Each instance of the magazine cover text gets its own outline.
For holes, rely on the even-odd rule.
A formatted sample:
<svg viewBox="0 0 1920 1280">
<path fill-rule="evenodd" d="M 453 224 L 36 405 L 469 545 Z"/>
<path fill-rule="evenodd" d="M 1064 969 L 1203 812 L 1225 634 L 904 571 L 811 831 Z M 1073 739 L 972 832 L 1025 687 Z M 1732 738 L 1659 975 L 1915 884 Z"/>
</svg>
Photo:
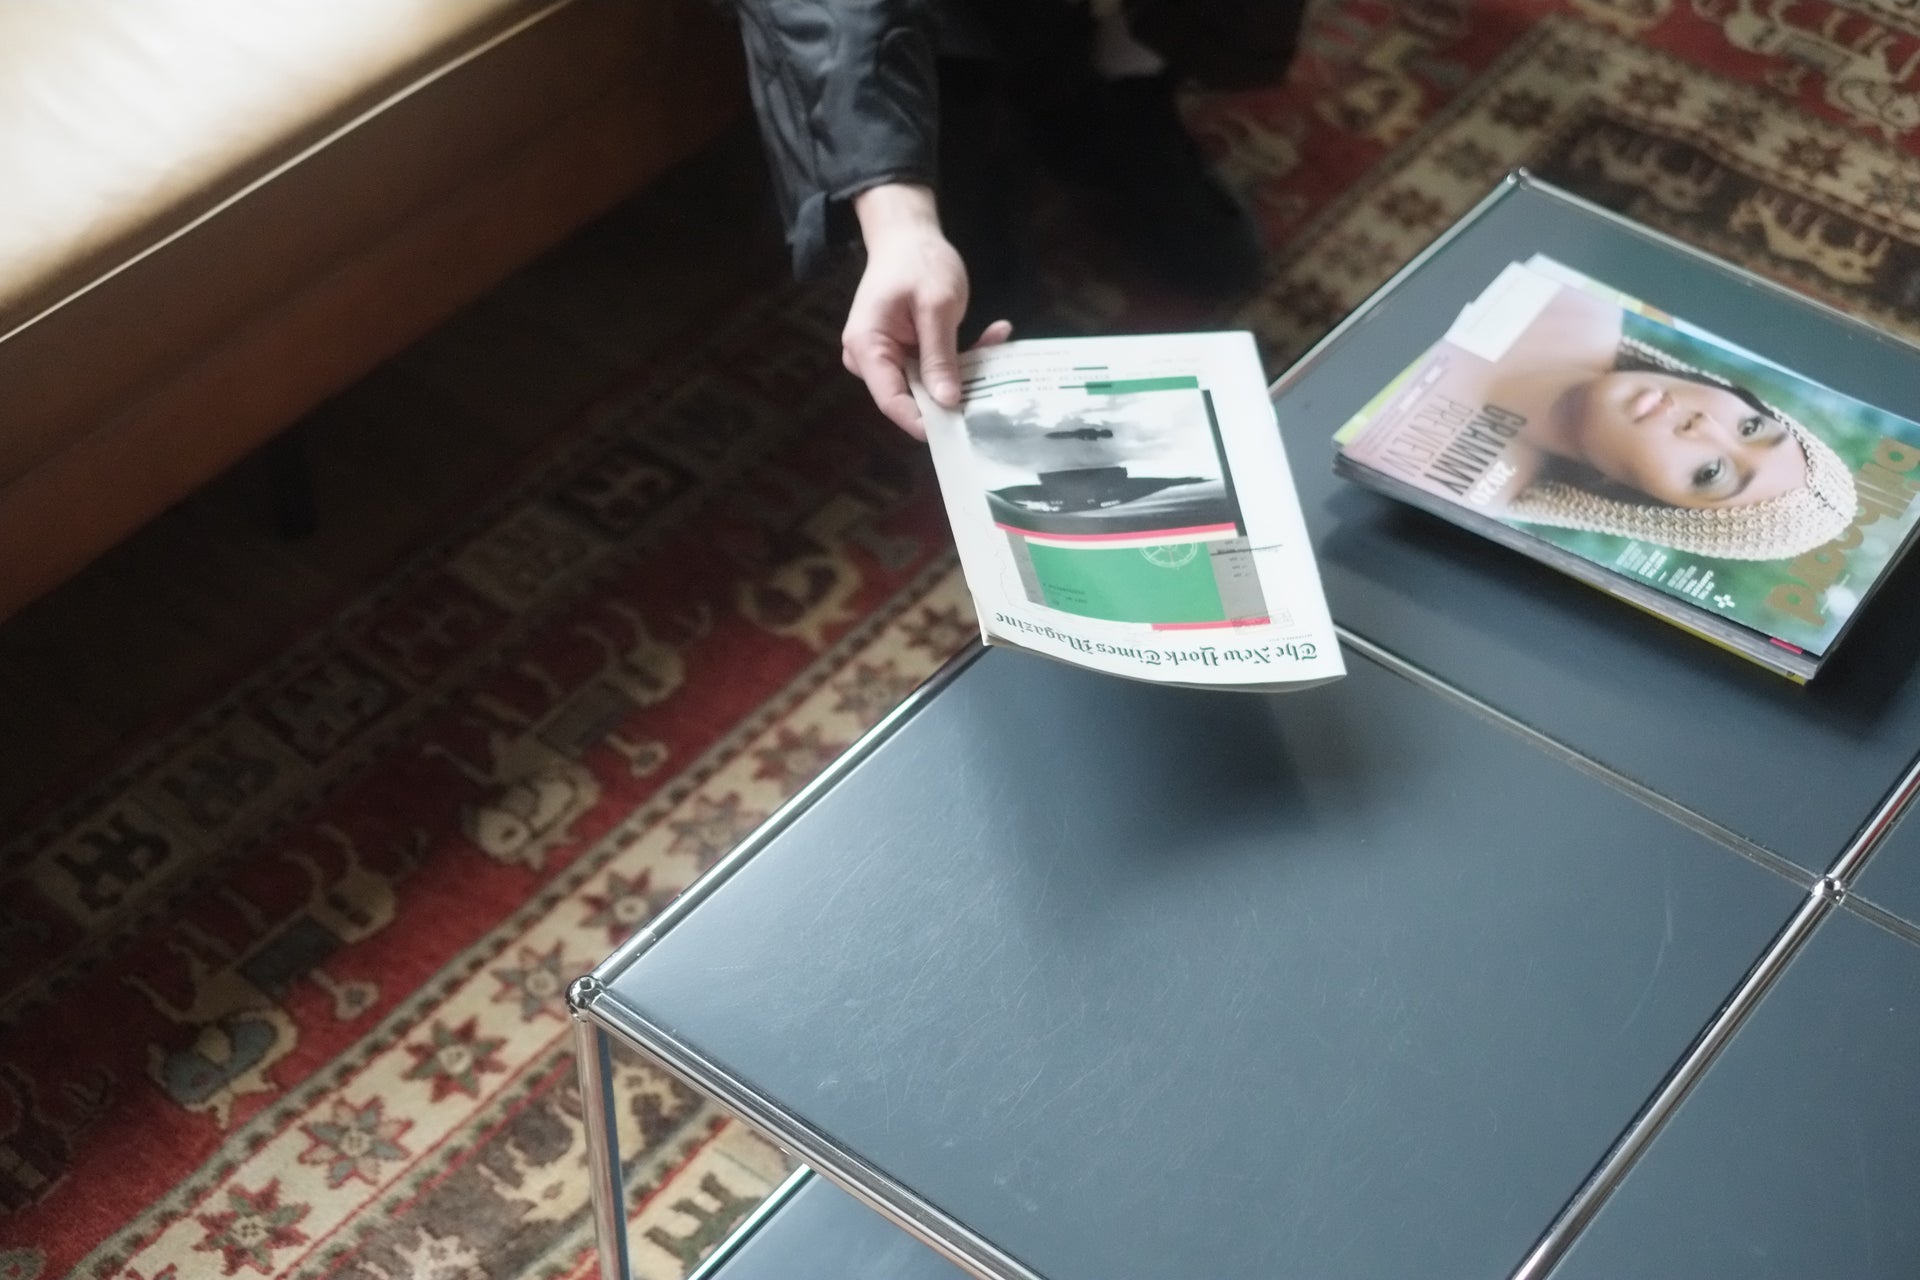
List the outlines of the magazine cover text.
<svg viewBox="0 0 1920 1280">
<path fill-rule="evenodd" d="M 1064 341 L 969 353 L 962 410 L 928 426 L 959 547 L 989 641 L 1008 642 L 1119 674 L 1163 682 L 1256 685 L 1329 679 L 1342 669 L 1254 349 L 1244 334 Z"/>
<path fill-rule="evenodd" d="M 1509 266 L 1427 355 L 1381 392 L 1336 438 L 1349 458 L 1454 504 L 1471 508 L 1591 562 L 1762 634 L 1777 646 L 1822 655 L 1904 542 L 1920 511 L 1920 425 L 1820 385 L 1542 260 Z"/>
</svg>

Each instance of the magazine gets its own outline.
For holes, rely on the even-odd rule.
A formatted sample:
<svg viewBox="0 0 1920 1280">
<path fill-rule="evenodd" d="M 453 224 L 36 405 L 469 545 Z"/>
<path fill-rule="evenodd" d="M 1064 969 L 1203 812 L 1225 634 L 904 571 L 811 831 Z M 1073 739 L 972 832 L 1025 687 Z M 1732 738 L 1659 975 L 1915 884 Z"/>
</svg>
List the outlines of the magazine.
<svg viewBox="0 0 1920 1280">
<path fill-rule="evenodd" d="M 1798 681 L 1811 679 L 1912 541 L 1920 509 L 1920 425 L 1828 387 L 1551 260 L 1539 257 L 1507 266 L 1421 359 L 1398 376 L 1336 434 L 1338 472 L 1471 528 Z"/>
<path fill-rule="evenodd" d="M 1270 691 L 1296 689 L 1338 678 L 1344 669 L 1253 339 L 1243 332 L 1021 341 L 965 353 L 961 362 L 963 403 L 946 409 L 914 384 L 962 566 L 987 644 L 1015 647 L 1108 674 L 1164 684 Z"/>
</svg>

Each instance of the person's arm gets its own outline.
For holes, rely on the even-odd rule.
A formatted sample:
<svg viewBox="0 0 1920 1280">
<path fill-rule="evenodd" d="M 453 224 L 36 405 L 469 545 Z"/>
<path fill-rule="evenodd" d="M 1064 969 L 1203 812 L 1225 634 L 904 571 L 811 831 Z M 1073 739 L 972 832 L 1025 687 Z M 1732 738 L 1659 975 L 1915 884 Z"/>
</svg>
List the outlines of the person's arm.
<svg viewBox="0 0 1920 1280">
<path fill-rule="evenodd" d="M 924 438 L 925 428 L 906 381 L 906 362 L 917 356 L 924 385 L 937 401 L 952 407 L 961 401 L 956 332 L 969 297 L 965 266 L 941 230 L 933 190 L 919 184 L 885 184 L 860 193 L 853 202 L 868 257 L 842 336 L 842 360 L 846 368 L 864 381 L 876 405 L 897 425 L 917 438 Z M 1004 341 L 1012 331 L 1006 321 L 997 321 L 980 337 L 981 346 Z"/>
<path fill-rule="evenodd" d="M 810 275 L 853 238 L 855 226 L 851 202 L 861 191 L 891 183 L 931 186 L 935 179 L 938 104 L 933 26 L 925 0 L 736 0 L 753 104 L 797 275 Z"/>
<path fill-rule="evenodd" d="M 938 98 L 930 22 L 922 0 L 738 0 L 757 114 L 798 275 L 808 274 L 857 229 L 868 260 L 842 335 L 842 363 L 865 382 L 878 408 L 906 432 L 924 438 L 924 427 L 906 383 L 906 361 L 918 355 L 928 387 L 944 404 L 958 404 L 957 330 L 969 296 L 965 266 L 941 230 L 933 188 Z M 980 341 L 1003 341 L 1011 328 L 996 323 Z"/>
</svg>

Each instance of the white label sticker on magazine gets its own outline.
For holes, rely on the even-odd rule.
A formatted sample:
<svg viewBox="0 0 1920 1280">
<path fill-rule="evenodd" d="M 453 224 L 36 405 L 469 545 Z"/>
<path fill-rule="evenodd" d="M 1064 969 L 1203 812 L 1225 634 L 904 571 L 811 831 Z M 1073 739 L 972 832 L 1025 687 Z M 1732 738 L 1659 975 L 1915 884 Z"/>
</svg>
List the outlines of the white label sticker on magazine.
<svg viewBox="0 0 1920 1280">
<path fill-rule="evenodd" d="M 1499 361 L 1561 289 L 1560 283 L 1542 276 L 1518 264 L 1509 265 L 1488 289 L 1462 313 L 1446 334 L 1447 341 L 1489 362 Z"/>
</svg>

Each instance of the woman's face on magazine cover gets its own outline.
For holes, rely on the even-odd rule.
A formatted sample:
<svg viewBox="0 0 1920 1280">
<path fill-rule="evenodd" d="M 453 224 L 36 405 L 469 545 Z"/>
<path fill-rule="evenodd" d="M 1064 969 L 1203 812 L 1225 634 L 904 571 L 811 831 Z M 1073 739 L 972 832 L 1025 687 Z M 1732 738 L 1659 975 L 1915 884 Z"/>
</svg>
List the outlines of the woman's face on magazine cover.
<svg viewBox="0 0 1920 1280">
<path fill-rule="evenodd" d="M 1661 502 L 1683 507 L 1717 507 L 1762 502 L 1806 485 L 1806 456 L 1785 425 L 1726 389 L 1667 374 L 1615 370 L 1588 383 L 1574 409 L 1574 425 L 1582 455 L 1588 464 L 1610 479 L 1632 487 Z"/>
</svg>

